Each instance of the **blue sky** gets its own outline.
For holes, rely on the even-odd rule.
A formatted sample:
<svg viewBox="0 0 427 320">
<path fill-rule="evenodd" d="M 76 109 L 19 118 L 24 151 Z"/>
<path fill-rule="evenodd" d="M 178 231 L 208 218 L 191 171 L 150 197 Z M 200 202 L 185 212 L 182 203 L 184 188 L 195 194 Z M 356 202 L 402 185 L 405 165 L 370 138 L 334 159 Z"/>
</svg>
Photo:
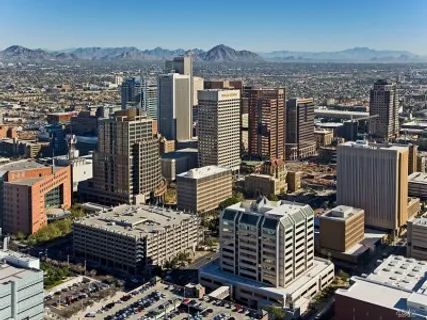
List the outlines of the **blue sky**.
<svg viewBox="0 0 427 320">
<path fill-rule="evenodd" d="M 243 0 L 44 0 L 0 0 L 0 49 L 17 43 L 31 48 L 60 49 L 87 46 L 134 46 L 143 49 L 159 46 L 167 48 L 197 48 L 207 49 L 221 43 L 240 49 L 256 51 L 289 50 L 314 51 L 333 51 L 359 46 L 364 46 L 379 49 L 406 50 L 427 56 L 427 0 L 265 0 L 261 1 Z"/>
</svg>

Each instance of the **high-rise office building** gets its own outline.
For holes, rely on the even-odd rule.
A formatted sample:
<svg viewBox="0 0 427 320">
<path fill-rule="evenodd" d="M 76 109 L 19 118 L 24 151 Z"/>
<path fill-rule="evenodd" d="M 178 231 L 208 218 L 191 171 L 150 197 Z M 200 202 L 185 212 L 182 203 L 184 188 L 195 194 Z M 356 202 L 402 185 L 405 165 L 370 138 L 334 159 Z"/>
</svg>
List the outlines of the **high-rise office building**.
<svg viewBox="0 0 427 320">
<path fill-rule="evenodd" d="M 194 76 L 193 79 L 193 101 L 194 105 L 192 106 L 197 106 L 198 104 L 198 91 L 204 89 L 204 80 L 202 77 L 198 77 Z"/>
<path fill-rule="evenodd" d="M 408 219 L 408 147 L 370 145 L 365 140 L 355 142 L 348 142 L 338 145 L 337 150 L 337 200 L 339 204 L 365 209 L 365 224 L 371 227 L 394 231 L 406 223 Z"/>
<path fill-rule="evenodd" d="M 274 159 L 272 158 L 284 159 L 285 131 L 285 88 L 277 89 L 251 89 L 248 93 L 249 124 L 248 135 L 249 139 L 248 144 L 248 152 L 251 157 L 262 159 Z"/>
<path fill-rule="evenodd" d="M 240 166 L 240 90 L 203 90 L 198 92 L 199 109 L 198 124 L 199 158 L 199 166 L 202 167 L 212 165 L 217 165 L 229 168 L 238 173 Z"/>
<path fill-rule="evenodd" d="M 157 85 L 155 84 L 145 84 L 142 89 L 142 96 L 143 94 L 142 103 L 142 107 L 143 111 L 145 111 L 149 117 L 153 119 L 157 119 Z"/>
<path fill-rule="evenodd" d="M 107 204 L 134 203 L 144 203 L 147 199 L 161 195 L 165 191 L 162 187 L 164 182 L 161 176 L 161 169 L 159 151 L 159 141 L 153 129 L 155 121 L 149 117 L 139 109 L 130 109 L 117 112 L 112 118 L 100 121 L 98 136 L 98 147 L 93 160 L 93 178 L 88 185 L 82 188 L 82 196 L 86 196 L 86 200 Z"/>
<path fill-rule="evenodd" d="M 314 133 L 314 101 L 312 97 L 307 99 L 292 99 L 287 101 L 286 110 L 286 142 L 285 149 L 286 159 L 293 160 L 304 158 L 314 155 L 316 152 L 316 141 Z"/>
<path fill-rule="evenodd" d="M 190 105 L 193 106 L 195 105 L 194 98 L 194 89 L 193 80 L 193 58 L 190 53 L 190 55 L 186 55 L 182 57 L 175 57 L 171 60 L 167 60 L 165 64 L 165 72 L 168 73 L 178 73 L 182 75 L 188 75 L 190 79 L 190 90 L 191 94 L 190 101 Z"/>
<path fill-rule="evenodd" d="M 369 131 L 374 137 L 383 140 L 387 140 L 396 136 L 399 132 L 399 105 L 396 87 L 392 82 L 385 80 L 379 80 L 375 82 L 373 89 L 370 92 L 370 115 L 378 115 L 378 117 L 370 120 Z"/>
<path fill-rule="evenodd" d="M 170 73 L 168 74 L 163 74 L 158 76 L 158 84 L 157 88 L 158 92 L 158 119 L 159 133 L 167 139 L 170 140 L 186 141 L 191 139 L 193 135 L 192 124 L 193 124 L 192 113 L 192 97 L 190 76 L 176 73 Z"/>
<path fill-rule="evenodd" d="M 142 107 L 142 91 L 144 80 L 140 77 L 131 77 L 123 80 L 121 87 L 121 105 L 123 110 L 127 108 L 128 105 Z"/>
<path fill-rule="evenodd" d="M 261 196 L 258 200 L 250 202 L 243 202 L 227 207 L 220 215 L 220 256 L 219 263 L 215 262 L 202 268 L 199 272 L 199 280 L 201 284 L 211 289 L 224 285 L 232 286 L 235 298 L 244 301 L 252 307 L 259 307 L 266 304 L 279 306 L 286 309 L 299 310 L 302 314 L 307 308 L 311 298 L 324 288 L 334 279 L 334 267 L 331 262 L 320 259 L 314 257 L 314 212 L 309 205 L 286 201 L 269 201 Z"/>
</svg>

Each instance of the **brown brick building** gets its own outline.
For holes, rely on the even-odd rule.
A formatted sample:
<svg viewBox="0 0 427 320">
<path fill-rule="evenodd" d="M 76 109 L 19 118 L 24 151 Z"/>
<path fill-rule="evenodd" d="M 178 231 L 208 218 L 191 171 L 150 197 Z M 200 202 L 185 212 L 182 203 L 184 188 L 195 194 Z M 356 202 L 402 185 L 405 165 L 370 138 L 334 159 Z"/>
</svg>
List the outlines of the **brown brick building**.
<svg viewBox="0 0 427 320">
<path fill-rule="evenodd" d="M 0 209 L 0 215 L 3 228 L 5 232 L 12 233 L 21 232 L 25 234 L 31 234 L 36 232 L 43 226 L 47 224 L 46 211 L 50 208 L 62 208 L 66 209 L 70 207 L 72 202 L 72 186 L 71 167 L 47 167 L 32 161 L 19 161 L 0 167 L 0 174 L 2 177 L 2 185 L 0 197 L 2 201 L 2 206 Z"/>
<path fill-rule="evenodd" d="M 275 158 L 284 159 L 285 129 L 285 88 L 279 88 L 277 89 L 251 89 L 248 93 L 248 107 L 249 111 L 248 124 L 248 152 L 251 158 L 265 159 L 266 160 Z"/>
<path fill-rule="evenodd" d="M 347 206 L 340 205 L 322 215 L 319 216 L 320 238 L 320 243 L 319 244 L 322 249 L 344 252 L 346 251 L 364 239 L 364 210 Z"/>
</svg>

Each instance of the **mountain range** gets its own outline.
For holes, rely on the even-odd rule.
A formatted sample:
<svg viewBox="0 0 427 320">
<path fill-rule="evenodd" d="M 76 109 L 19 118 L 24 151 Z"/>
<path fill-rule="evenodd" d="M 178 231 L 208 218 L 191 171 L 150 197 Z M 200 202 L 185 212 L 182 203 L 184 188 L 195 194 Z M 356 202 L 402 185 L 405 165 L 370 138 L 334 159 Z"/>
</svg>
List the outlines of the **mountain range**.
<svg viewBox="0 0 427 320">
<path fill-rule="evenodd" d="M 195 48 L 190 50 L 180 49 L 171 50 L 158 47 L 151 49 L 141 50 L 135 47 L 112 47 L 108 48 L 98 47 L 84 47 L 53 51 L 38 49 L 31 49 L 17 45 L 11 46 L 0 52 L 0 59 L 7 60 L 34 61 L 51 60 L 62 61 L 83 59 L 88 60 L 113 61 L 119 60 L 136 61 L 159 61 L 186 54 L 191 53 L 196 61 L 207 62 L 253 62 L 272 61 L 295 62 L 308 62 L 312 61 L 325 62 L 427 62 L 427 57 L 417 55 L 407 51 L 377 50 L 365 47 L 358 47 L 341 51 L 315 52 L 285 51 L 263 52 L 257 53 L 245 50 L 236 50 L 228 46 L 220 44 L 207 51 Z"/>
<path fill-rule="evenodd" d="M 148 61 L 163 60 L 177 56 L 181 56 L 187 53 L 191 53 L 196 61 L 217 62 L 246 61 L 262 61 L 263 59 L 258 54 L 245 50 L 239 51 L 224 45 L 218 45 L 207 51 L 199 49 L 186 50 L 182 49 L 171 50 L 158 47 L 150 50 L 141 50 L 135 47 L 114 47 L 110 48 L 94 47 L 90 47 L 70 49 L 55 51 L 51 51 L 39 49 L 31 49 L 17 45 L 13 45 L 0 52 L 0 58 L 4 59 L 19 60 L 68 60 L 72 59 L 99 60 L 133 60 L 137 61 L 144 60 Z"/>
</svg>

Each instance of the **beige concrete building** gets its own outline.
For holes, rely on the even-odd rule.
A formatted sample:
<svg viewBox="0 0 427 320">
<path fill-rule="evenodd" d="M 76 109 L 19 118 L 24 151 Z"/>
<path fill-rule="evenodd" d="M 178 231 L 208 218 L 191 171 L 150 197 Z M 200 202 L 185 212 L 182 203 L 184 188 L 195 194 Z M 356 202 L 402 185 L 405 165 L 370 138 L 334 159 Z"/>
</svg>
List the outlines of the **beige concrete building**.
<svg viewBox="0 0 427 320">
<path fill-rule="evenodd" d="M 159 133 L 168 140 L 186 141 L 191 139 L 193 135 L 192 124 L 193 126 L 193 105 L 191 104 L 193 99 L 193 93 L 191 89 L 191 77 L 185 74 L 171 73 L 159 75 L 157 80 L 158 100 L 158 125 Z"/>
<path fill-rule="evenodd" d="M 345 142 L 338 146 L 337 177 L 337 203 L 340 204 L 365 209 L 365 224 L 370 227 L 386 230 L 391 230 L 395 231 L 405 224 L 408 219 L 408 147 L 386 146 L 382 147 L 373 145 L 369 145 L 367 141 Z"/>
<path fill-rule="evenodd" d="M 159 151 L 159 140 L 153 129 L 155 121 L 138 109 L 129 109 L 114 113 L 114 117 L 101 121 L 99 125 L 98 140 L 98 147 L 93 158 L 93 179 L 82 185 L 81 195 L 85 200 L 110 205 L 115 205 L 123 203 L 135 204 L 144 203 L 151 197 L 162 196 L 166 190 L 166 185 L 162 178 Z"/>
<path fill-rule="evenodd" d="M 325 147 L 330 145 L 332 144 L 333 136 L 333 131 L 327 130 L 320 130 L 318 129 L 314 131 L 314 135 L 316 140 L 316 145 L 317 149 L 321 147 Z"/>
<path fill-rule="evenodd" d="M 319 245 L 321 249 L 324 249 L 334 251 L 344 252 L 351 248 L 358 243 L 364 238 L 364 213 L 363 209 L 340 205 L 333 209 L 319 216 L 319 222 L 320 234 Z"/>
<path fill-rule="evenodd" d="M 294 192 L 300 189 L 301 187 L 301 181 L 303 173 L 304 172 L 298 171 L 288 171 L 287 174 L 287 180 L 286 178 L 288 188 L 288 192 Z"/>
<path fill-rule="evenodd" d="M 245 188 L 246 192 L 250 197 L 265 196 L 269 197 L 271 195 L 279 195 L 281 190 L 280 188 L 279 181 L 275 178 L 269 175 L 265 174 L 251 174 L 245 178 Z"/>
<path fill-rule="evenodd" d="M 314 258 L 314 213 L 309 205 L 285 201 L 269 201 L 262 197 L 255 201 L 249 202 L 243 202 L 230 206 L 223 211 L 220 217 L 220 255 L 219 264 L 214 262 L 202 268 L 199 272 L 199 280 L 201 284 L 211 289 L 226 285 L 232 287 L 234 298 L 238 299 L 253 307 L 260 307 L 264 305 L 273 305 L 303 313 L 307 308 L 312 297 L 331 283 L 334 276 L 334 267 L 332 263 L 322 259 Z"/>
<path fill-rule="evenodd" d="M 186 172 L 176 175 L 177 185 L 177 196 L 178 208 L 195 213 L 201 213 L 210 211 L 216 209 L 221 202 L 231 197 L 232 197 L 232 171 L 228 168 L 217 166 L 207 166 L 205 167 L 192 169 Z"/>
<path fill-rule="evenodd" d="M 423 199 L 427 198 L 427 173 L 418 172 L 414 172 L 408 176 L 408 192 L 409 196 L 418 197 Z"/>
<path fill-rule="evenodd" d="M 427 217 L 419 217 L 421 218 L 416 218 L 407 222 L 407 256 L 411 258 L 422 260 L 427 260 Z"/>
<path fill-rule="evenodd" d="M 199 161 L 199 167 L 215 165 L 230 168 L 234 172 L 238 172 L 240 168 L 240 90 L 219 90 L 212 89 L 206 90 L 198 91 L 199 112 L 198 115 L 198 139 Z"/>
<path fill-rule="evenodd" d="M 287 193 L 288 186 L 286 182 L 287 174 L 287 170 L 285 164 L 285 162 L 281 159 L 273 159 L 265 161 L 261 167 L 261 173 L 263 174 L 270 175 L 270 176 L 275 178 L 278 182 L 278 184 L 279 192 L 283 193 Z"/>
<path fill-rule="evenodd" d="M 408 155 L 409 153 L 408 162 L 408 173 L 409 175 L 413 173 L 413 172 L 417 172 L 418 158 L 418 146 L 416 145 L 410 144 L 408 147 Z"/>
<path fill-rule="evenodd" d="M 101 205 L 96 213 L 74 221 L 73 226 L 73 246 L 74 252 L 77 257 L 132 274 L 139 274 L 154 266 L 161 266 L 167 261 L 172 259 L 182 252 L 194 251 L 203 238 L 200 218 L 194 215 L 190 215 L 183 212 L 152 206 L 137 206 L 121 205 L 107 210 Z"/>
<path fill-rule="evenodd" d="M 424 151 L 423 153 L 419 153 L 417 157 L 417 170 L 415 171 L 422 172 L 426 172 L 426 155 Z"/>
<path fill-rule="evenodd" d="M 193 76 L 193 100 L 194 106 L 198 105 L 198 91 L 204 89 L 204 79 L 201 77 L 199 77 Z"/>
</svg>

